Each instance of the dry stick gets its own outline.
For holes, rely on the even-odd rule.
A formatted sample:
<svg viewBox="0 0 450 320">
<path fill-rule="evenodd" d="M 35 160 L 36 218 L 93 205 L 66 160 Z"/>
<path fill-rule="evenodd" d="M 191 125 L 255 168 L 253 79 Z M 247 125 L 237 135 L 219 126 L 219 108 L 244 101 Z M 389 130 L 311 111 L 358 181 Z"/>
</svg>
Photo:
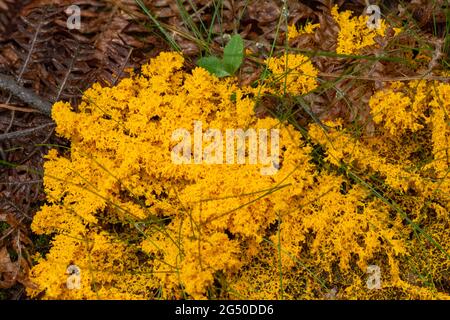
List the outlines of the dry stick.
<svg viewBox="0 0 450 320">
<path fill-rule="evenodd" d="M 18 131 L 2 134 L 0 136 L 0 141 L 10 139 L 12 139 L 29 135 L 35 133 L 35 132 L 46 128 L 55 125 L 54 123 L 46 123 L 46 124 L 33 128 Z"/>
<path fill-rule="evenodd" d="M 11 94 L 15 96 L 22 101 L 28 104 L 42 113 L 48 116 L 51 116 L 51 111 L 52 105 L 48 102 L 44 100 L 37 95 L 32 91 L 21 86 L 17 83 L 13 77 L 5 75 L 0 73 L 0 89 L 3 89 L 7 91 Z"/>
<path fill-rule="evenodd" d="M 120 71 L 116 77 L 113 82 L 113 85 L 114 87 L 122 75 L 123 72 L 130 58 L 133 51 L 133 48 L 130 48 L 127 56 L 120 69 Z"/>
<path fill-rule="evenodd" d="M 18 111 L 29 113 L 32 113 L 37 112 L 39 111 L 31 108 L 20 107 L 12 105 L 6 104 L 1 104 L 0 102 L 0 109 L 5 109 L 9 110 Z"/>
<path fill-rule="evenodd" d="M 55 102 L 59 100 L 62 93 L 65 88 L 67 82 L 71 73 L 72 73 L 76 59 L 79 53 L 80 48 L 80 44 L 81 43 L 77 42 L 77 47 L 71 61 L 63 80 L 60 86 L 57 94 L 54 100 Z"/>
<path fill-rule="evenodd" d="M 34 154 L 36 154 L 39 149 L 37 146 L 36 147 L 25 159 L 21 160 L 21 164 L 25 163 L 30 159 L 31 159 Z M 44 140 L 44 141 L 39 144 L 42 145 L 46 144 L 53 134 L 54 133 L 54 129 L 52 129 L 48 134 Z"/>
<path fill-rule="evenodd" d="M 17 78 L 18 83 L 20 84 L 22 80 L 23 75 L 29 63 L 37 42 L 38 36 L 41 30 L 43 23 L 41 20 L 38 25 L 34 34 L 33 38 L 30 43 L 30 48 L 28 51 L 28 53 L 24 63 L 21 69 Z M 11 115 L 11 119 L 9 125 L 6 130 L 4 134 L 8 133 L 12 126 L 15 118 L 15 110 L 12 110 Z M 13 95 L 11 91 L 6 102 L 4 103 L 9 104 Z M 1 83 L 1 78 L 0 81 Z"/>
</svg>

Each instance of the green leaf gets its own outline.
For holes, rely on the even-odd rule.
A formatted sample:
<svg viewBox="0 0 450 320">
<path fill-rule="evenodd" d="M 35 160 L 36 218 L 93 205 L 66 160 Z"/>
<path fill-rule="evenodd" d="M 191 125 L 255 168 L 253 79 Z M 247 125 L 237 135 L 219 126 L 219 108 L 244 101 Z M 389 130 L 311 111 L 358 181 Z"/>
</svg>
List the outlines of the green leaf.
<svg viewBox="0 0 450 320">
<path fill-rule="evenodd" d="M 244 58 L 244 44 L 243 40 L 241 36 L 237 34 L 237 35 L 232 36 L 230 40 L 224 49 L 224 53 L 223 62 L 225 69 L 229 74 L 234 74 L 238 70 L 242 63 Z"/>
<path fill-rule="evenodd" d="M 201 58 L 197 61 L 197 65 L 204 68 L 212 74 L 218 77 L 222 77 L 229 76 L 233 74 L 238 70 L 242 63 L 244 58 L 244 44 L 243 40 L 240 35 L 233 35 L 224 49 L 224 56 L 222 60 L 215 56 L 210 56 Z"/>
<path fill-rule="evenodd" d="M 221 77 L 230 76 L 230 73 L 226 70 L 225 69 L 223 62 L 218 57 L 212 56 L 208 56 L 210 57 L 205 57 L 201 58 L 197 61 L 197 65 L 205 69 L 218 77 Z"/>
</svg>

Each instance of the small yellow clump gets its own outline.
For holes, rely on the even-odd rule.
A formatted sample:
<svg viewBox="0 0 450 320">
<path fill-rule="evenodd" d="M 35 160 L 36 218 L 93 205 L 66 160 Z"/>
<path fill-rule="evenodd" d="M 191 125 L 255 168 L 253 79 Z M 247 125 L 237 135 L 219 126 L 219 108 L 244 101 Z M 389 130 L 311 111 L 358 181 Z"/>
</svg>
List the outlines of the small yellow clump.
<svg viewBox="0 0 450 320">
<path fill-rule="evenodd" d="M 369 103 L 375 123 L 384 123 L 384 127 L 393 135 L 406 132 L 408 130 L 415 132 L 423 128 L 424 116 L 424 112 L 428 106 L 426 103 L 427 93 L 427 85 L 426 81 L 412 81 L 407 85 L 400 83 L 393 83 L 390 89 L 378 91 L 371 98 Z"/>
<path fill-rule="evenodd" d="M 371 98 L 369 102 L 374 121 L 378 124 L 382 124 L 386 131 L 393 137 L 401 137 L 405 134 L 412 133 L 427 129 L 431 132 L 431 138 L 432 152 L 434 159 L 426 168 L 433 168 L 438 175 L 442 178 L 446 176 L 450 163 L 448 155 L 448 150 L 450 143 L 450 127 L 449 123 L 450 105 L 450 85 L 443 83 L 422 80 L 405 83 L 394 82 L 384 90 L 376 92 Z M 447 185 L 444 180 L 442 185 Z"/>
<path fill-rule="evenodd" d="M 336 52 L 339 54 L 357 54 L 365 47 L 376 44 L 375 39 L 376 36 L 384 36 L 387 28 L 385 21 L 381 18 L 379 28 L 370 29 L 367 24 L 369 17 L 364 15 L 356 17 L 352 17 L 352 12 L 348 10 L 339 13 L 337 4 L 331 10 L 332 15 L 341 30 L 338 35 Z"/>
<path fill-rule="evenodd" d="M 287 35 L 288 40 L 291 40 L 296 38 L 301 35 L 306 34 L 310 34 L 314 33 L 315 30 L 320 27 L 320 24 L 312 24 L 311 22 L 307 22 L 303 27 L 299 28 L 297 28 L 295 24 L 288 26 Z"/>
<path fill-rule="evenodd" d="M 279 58 L 270 58 L 266 61 L 268 69 L 272 72 L 271 82 L 275 83 L 277 94 L 285 94 L 287 93 L 295 95 L 302 95 L 315 89 L 318 85 L 317 77 L 318 75 L 318 70 L 313 65 L 309 58 L 301 54 L 286 54 Z"/>
</svg>

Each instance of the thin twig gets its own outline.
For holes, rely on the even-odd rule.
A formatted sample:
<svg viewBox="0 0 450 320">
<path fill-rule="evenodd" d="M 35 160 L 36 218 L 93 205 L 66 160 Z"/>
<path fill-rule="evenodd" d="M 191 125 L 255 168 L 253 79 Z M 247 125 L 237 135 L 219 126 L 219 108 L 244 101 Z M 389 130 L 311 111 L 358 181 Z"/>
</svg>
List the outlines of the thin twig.
<svg viewBox="0 0 450 320">
<path fill-rule="evenodd" d="M 45 128 L 56 125 L 53 123 L 48 123 L 37 127 L 9 133 L 3 134 L 0 135 L 0 141 L 5 140 L 12 139 L 29 135 L 34 133 Z"/>
<path fill-rule="evenodd" d="M 59 100 L 61 95 L 62 94 L 64 90 L 68 80 L 73 70 L 75 62 L 79 53 L 80 48 L 80 44 L 78 41 L 77 46 L 77 47 L 69 65 L 69 67 L 60 86 L 57 94 L 54 100 L 55 102 Z"/>
<path fill-rule="evenodd" d="M 5 109 L 17 111 L 31 113 L 37 112 L 39 111 L 31 108 L 20 107 L 8 104 L 0 104 L 0 108 L 3 109 Z"/>
<path fill-rule="evenodd" d="M 5 133 L 5 134 L 9 132 L 13 125 L 15 118 L 15 110 L 12 110 L 11 113 L 11 118 L 8 126 L 4 133 Z"/>
<path fill-rule="evenodd" d="M 5 75 L 0 73 L 0 89 L 6 90 L 11 94 L 15 96 L 22 101 L 36 109 L 40 112 L 48 116 L 52 115 L 51 114 L 51 110 L 52 106 L 50 102 L 44 100 L 37 95 L 32 91 L 19 85 L 13 77 Z"/>
<path fill-rule="evenodd" d="M 39 147 L 36 147 L 26 158 L 21 160 L 21 164 L 23 164 L 27 162 L 28 160 L 32 158 L 34 154 L 36 154 L 39 149 Z M 44 140 L 44 141 L 41 142 L 40 145 L 46 144 L 53 134 L 54 132 L 54 128 L 52 128 L 49 132 Z"/>
<path fill-rule="evenodd" d="M 36 47 L 37 41 L 43 25 L 43 22 L 41 21 L 36 28 L 36 30 L 32 39 L 30 43 L 30 48 L 28 51 L 28 53 L 24 63 L 19 73 L 18 78 L 17 78 L 20 83 L 22 80 L 23 75 L 31 60 L 31 58 L 33 54 Z"/>
<path fill-rule="evenodd" d="M 17 78 L 17 82 L 14 82 L 19 86 L 20 86 L 22 82 L 22 78 L 25 71 L 30 61 L 36 45 L 39 33 L 40 33 L 42 26 L 43 22 L 40 22 L 36 29 L 36 31 L 31 41 L 30 42 L 30 48 L 28 51 L 28 53 L 24 63 L 21 68 L 21 69 Z M 12 110 L 11 115 L 11 119 L 9 124 L 7 128 L 3 134 L 7 134 L 12 127 L 13 123 L 15 119 L 15 110 Z M 5 88 L 9 93 L 9 95 L 6 101 L 6 104 L 9 104 L 11 100 L 13 95 L 18 96 L 16 97 L 21 98 L 13 91 L 7 89 L 9 88 Z M 2 79 L 0 77 L 0 85 L 1 83 Z"/>
<path fill-rule="evenodd" d="M 133 51 L 133 48 L 131 47 L 128 52 L 127 56 L 122 65 L 120 68 L 120 70 L 113 82 L 112 85 L 115 86 L 120 79 L 127 64 L 130 58 Z"/>
</svg>

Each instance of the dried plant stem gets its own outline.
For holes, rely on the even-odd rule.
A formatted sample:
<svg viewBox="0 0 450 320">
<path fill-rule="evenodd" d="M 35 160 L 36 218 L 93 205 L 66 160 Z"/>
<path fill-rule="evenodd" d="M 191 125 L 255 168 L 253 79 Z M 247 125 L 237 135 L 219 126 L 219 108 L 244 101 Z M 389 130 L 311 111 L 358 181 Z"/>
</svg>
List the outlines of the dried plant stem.
<svg viewBox="0 0 450 320">
<path fill-rule="evenodd" d="M 42 113 L 48 116 L 52 115 L 51 114 L 51 108 L 52 106 L 50 102 L 44 100 L 37 95 L 32 91 L 23 87 L 17 83 L 13 77 L 2 74 L 0 74 L 0 88 L 7 91 L 22 101 L 28 104 Z"/>
<path fill-rule="evenodd" d="M 0 108 L 10 110 L 23 112 L 32 113 L 38 112 L 37 110 L 30 108 L 26 108 L 12 105 L 6 104 L 0 104 Z"/>
<path fill-rule="evenodd" d="M 53 123 L 46 123 L 46 124 L 33 128 L 17 131 L 9 133 L 1 134 L 0 137 L 0 141 L 17 138 L 33 134 L 34 133 L 37 131 L 41 130 L 48 127 L 56 125 Z"/>
</svg>

